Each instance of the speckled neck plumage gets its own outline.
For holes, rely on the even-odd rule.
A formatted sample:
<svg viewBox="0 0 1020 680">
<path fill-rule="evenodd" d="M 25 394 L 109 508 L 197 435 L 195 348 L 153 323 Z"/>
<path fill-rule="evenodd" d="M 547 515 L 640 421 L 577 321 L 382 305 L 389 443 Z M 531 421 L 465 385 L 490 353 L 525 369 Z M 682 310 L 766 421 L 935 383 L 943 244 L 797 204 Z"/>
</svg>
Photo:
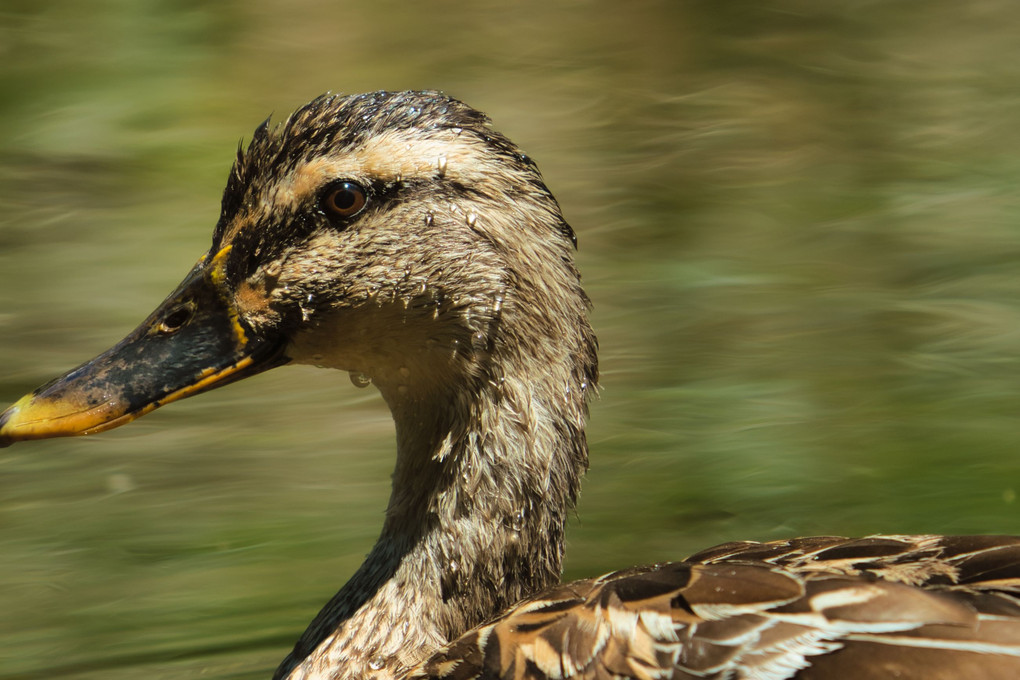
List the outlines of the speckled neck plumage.
<svg viewBox="0 0 1020 680">
<path fill-rule="evenodd" d="M 553 409 L 573 410 L 574 423 L 582 416 L 578 403 L 549 404 L 551 385 L 539 383 L 492 384 L 487 380 L 474 401 L 447 402 L 432 409 L 407 407 L 396 410 L 399 448 L 391 498 L 381 537 L 358 572 L 320 613 L 276 676 L 284 677 L 316 647 L 321 647 L 307 663 L 310 677 L 342 667 L 345 677 L 396 676 L 442 644 L 522 598 L 556 582 L 560 573 L 564 524 L 588 458 L 582 430 L 549 412 Z M 422 436 L 421 423 L 431 423 L 428 436 Z M 301 669 L 292 677 L 305 677 Z"/>
</svg>

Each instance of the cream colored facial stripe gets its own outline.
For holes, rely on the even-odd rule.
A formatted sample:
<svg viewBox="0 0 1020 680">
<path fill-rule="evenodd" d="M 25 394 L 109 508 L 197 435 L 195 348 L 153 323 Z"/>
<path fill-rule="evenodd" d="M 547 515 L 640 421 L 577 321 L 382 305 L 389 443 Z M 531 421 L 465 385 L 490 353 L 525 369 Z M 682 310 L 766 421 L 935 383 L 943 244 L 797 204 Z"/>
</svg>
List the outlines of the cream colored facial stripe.
<svg viewBox="0 0 1020 680">
<path fill-rule="evenodd" d="M 470 136 L 460 135 L 451 130 L 416 134 L 408 130 L 397 130 L 382 133 L 369 139 L 359 148 L 342 154 L 314 159 L 298 167 L 291 175 L 290 181 L 280 186 L 278 200 L 289 202 L 304 200 L 330 181 L 345 178 L 370 182 L 389 182 L 444 177 L 467 182 L 475 180 L 481 165 L 479 160 L 483 155 L 482 142 Z"/>
<path fill-rule="evenodd" d="M 490 173 L 484 161 L 486 154 L 485 143 L 473 136 L 450 130 L 419 132 L 404 129 L 384 132 L 368 139 L 358 148 L 333 155 L 316 158 L 301 164 L 273 189 L 263 195 L 256 210 L 263 215 L 279 213 L 312 200 L 323 186 L 336 179 L 349 179 L 368 183 L 443 178 L 468 184 L 484 183 Z M 230 243 L 243 231 L 251 228 L 260 221 L 249 212 L 237 214 L 225 233 L 221 243 Z"/>
</svg>

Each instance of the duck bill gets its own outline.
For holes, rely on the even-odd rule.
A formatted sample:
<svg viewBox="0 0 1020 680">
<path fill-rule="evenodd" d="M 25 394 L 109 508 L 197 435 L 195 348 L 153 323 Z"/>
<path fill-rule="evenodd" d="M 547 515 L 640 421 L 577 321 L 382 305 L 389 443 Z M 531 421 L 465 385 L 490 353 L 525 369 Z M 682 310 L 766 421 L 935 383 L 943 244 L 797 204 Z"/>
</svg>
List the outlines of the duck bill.
<svg viewBox="0 0 1020 680">
<path fill-rule="evenodd" d="M 173 293 L 130 335 L 106 352 L 30 393 L 0 414 L 0 448 L 17 441 L 97 433 L 123 425 L 163 405 L 214 388 L 285 363 L 284 344 L 254 335 L 241 321 L 223 284 L 223 271 L 228 247 L 209 261 L 203 258 Z"/>
</svg>

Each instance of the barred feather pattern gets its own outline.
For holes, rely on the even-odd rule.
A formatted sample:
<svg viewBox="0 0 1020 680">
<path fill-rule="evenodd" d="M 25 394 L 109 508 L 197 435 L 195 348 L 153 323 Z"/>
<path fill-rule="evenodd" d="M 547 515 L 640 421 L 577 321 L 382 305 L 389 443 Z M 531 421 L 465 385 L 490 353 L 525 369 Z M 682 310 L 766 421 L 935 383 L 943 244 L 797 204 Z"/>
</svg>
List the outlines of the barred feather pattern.
<svg viewBox="0 0 1020 680">
<path fill-rule="evenodd" d="M 411 679 L 470 680 L 477 678 L 515 680 L 618 679 L 654 680 L 699 678 L 764 680 L 852 678 L 858 680 L 895 678 L 1012 680 L 1020 677 L 1020 538 L 1009 536 L 875 536 L 866 538 L 816 537 L 764 543 L 730 542 L 696 554 L 684 561 L 634 568 L 555 587 L 460 637 L 408 674 Z"/>
</svg>

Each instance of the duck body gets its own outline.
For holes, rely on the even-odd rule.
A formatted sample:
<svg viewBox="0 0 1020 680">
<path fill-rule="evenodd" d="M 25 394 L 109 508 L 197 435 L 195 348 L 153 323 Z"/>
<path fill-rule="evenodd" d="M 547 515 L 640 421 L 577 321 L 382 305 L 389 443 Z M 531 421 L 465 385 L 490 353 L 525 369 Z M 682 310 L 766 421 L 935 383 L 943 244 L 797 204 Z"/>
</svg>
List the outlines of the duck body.
<svg viewBox="0 0 1020 680">
<path fill-rule="evenodd" d="M 779 679 L 794 678 L 875 680 L 893 678 L 940 679 L 977 678 L 1003 680 L 1017 677 L 1018 606 L 1016 583 L 1020 538 L 1007 536 L 875 536 L 866 538 L 814 537 L 764 543 L 738 542 L 716 546 L 680 562 L 637 567 L 597 578 L 558 586 L 459 638 L 412 672 L 411 678 L 651 678 Z"/>
<path fill-rule="evenodd" d="M 598 380 L 597 343 L 573 257 L 574 237 L 534 163 L 474 109 L 436 92 L 381 92 L 349 97 L 321 96 L 275 127 L 263 123 L 231 169 L 211 247 L 172 294 L 121 344 L 21 399 L 0 416 L 0 443 L 108 430 L 168 403 L 288 362 L 336 368 L 372 380 L 395 417 L 397 443 L 393 490 L 379 539 L 364 563 L 313 621 L 276 672 L 276 678 L 726 678 L 1020 678 L 1020 538 L 896 536 L 857 539 L 826 537 L 721 545 L 680 562 L 638 568 L 559 586 L 565 525 L 589 459 L 584 431 L 588 400 Z"/>
</svg>

